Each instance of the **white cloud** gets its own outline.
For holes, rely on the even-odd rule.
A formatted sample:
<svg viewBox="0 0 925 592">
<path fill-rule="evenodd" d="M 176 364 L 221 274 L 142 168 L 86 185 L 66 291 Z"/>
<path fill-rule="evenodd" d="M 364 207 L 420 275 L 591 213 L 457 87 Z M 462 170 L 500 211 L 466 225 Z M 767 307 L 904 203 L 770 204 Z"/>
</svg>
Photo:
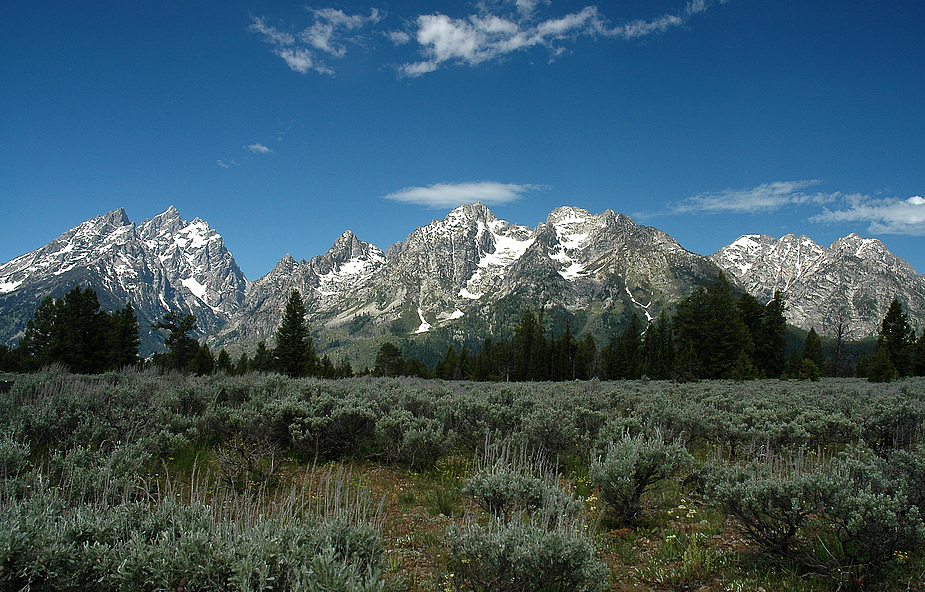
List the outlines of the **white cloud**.
<svg viewBox="0 0 925 592">
<path fill-rule="evenodd" d="M 534 17 L 538 2 L 534 0 L 517 0 L 514 4 L 516 12 L 501 15 L 495 14 L 482 4 L 482 13 L 464 18 L 452 18 L 443 14 L 423 15 L 417 17 L 415 38 L 426 61 L 400 65 L 398 69 L 401 74 L 412 77 L 433 71 L 447 63 L 458 63 L 474 66 L 489 60 L 499 59 L 515 51 L 536 46 L 546 47 L 553 58 L 563 52 L 562 42 L 585 36 L 599 36 L 626 39 L 635 39 L 664 32 L 683 25 L 693 16 L 707 10 L 706 0 L 692 0 L 678 14 L 665 14 L 649 20 L 638 20 L 611 28 L 596 6 L 588 6 L 580 11 L 557 18 L 537 21 Z"/>
<path fill-rule="evenodd" d="M 304 74 L 310 71 L 326 74 L 334 74 L 333 70 L 321 61 L 317 60 L 312 50 L 320 51 L 339 58 L 346 54 L 346 42 L 357 42 L 357 38 L 345 37 L 342 33 L 361 29 L 366 26 L 378 23 L 381 18 L 379 11 L 373 8 L 369 16 L 359 15 L 349 15 L 340 10 L 330 9 L 311 10 L 315 21 L 313 25 L 304 30 L 297 36 L 266 24 L 265 18 L 253 17 L 249 30 L 262 35 L 265 42 L 275 46 L 274 53 L 283 59 L 292 70 Z"/>
<path fill-rule="evenodd" d="M 846 208 L 837 210 L 825 209 L 823 213 L 811 218 L 810 221 L 828 223 L 861 222 L 869 224 L 868 231 L 872 233 L 925 236 L 925 199 L 920 196 L 914 196 L 904 200 L 897 198 L 871 198 L 864 196 L 851 196 L 845 201 Z"/>
<path fill-rule="evenodd" d="M 412 77 L 435 70 L 445 63 L 460 63 L 472 66 L 491 60 L 497 59 L 518 50 L 539 45 L 549 47 L 553 54 L 559 53 L 559 49 L 554 47 L 555 42 L 580 35 L 599 33 L 604 27 L 596 7 L 588 7 L 577 13 L 535 23 L 523 18 L 512 20 L 516 15 L 505 17 L 494 14 L 472 15 L 467 18 L 453 18 L 440 14 L 419 16 L 416 21 L 416 31 L 414 36 L 424 57 L 425 61 L 400 65 L 399 70 L 403 75 Z"/>
<path fill-rule="evenodd" d="M 337 57 L 343 57 L 346 53 L 346 47 L 342 42 L 340 36 L 343 31 L 353 31 L 379 22 L 381 18 L 377 9 L 372 9 L 370 16 L 356 15 L 347 15 L 342 10 L 329 9 L 311 10 L 315 18 L 315 23 L 301 33 L 300 39 L 315 48 Z"/>
<path fill-rule="evenodd" d="M 805 193 L 804 190 L 821 182 L 817 180 L 794 181 L 766 183 L 750 189 L 728 189 L 715 193 L 703 193 L 674 204 L 670 211 L 677 214 L 690 213 L 757 213 L 777 210 L 789 205 L 829 203 L 840 197 L 841 193 Z"/>
<path fill-rule="evenodd" d="M 280 31 L 273 27 L 267 25 L 264 18 L 254 17 L 253 22 L 250 28 L 251 31 L 263 34 L 266 42 L 278 45 L 292 45 L 295 41 L 294 36 L 288 33 Z"/>
<path fill-rule="evenodd" d="M 686 24 L 691 17 L 705 11 L 715 0 L 691 0 L 677 12 L 612 26 L 596 6 L 587 6 L 579 11 L 552 18 L 540 19 L 552 0 L 480 0 L 471 14 L 458 17 L 437 13 L 419 15 L 410 19 L 400 30 L 380 30 L 381 35 L 390 40 L 395 47 L 410 45 L 416 49 L 422 59 L 398 64 L 394 67 L 402 76 L 416 77 L 448 65 L 477 66 L 486 62 L 501 59 L 514 52 L 540 46 L 548 50 L 551 60 L 567 50 L 565 44 L 580 37 L 602 37 L 629 40 L 662 33 Z M 263 36 L 264 41 L 274 46 L 274 53 L 283 58 L 292 70 L 302 73 L 313 71 L 330 74 L 334 71 L 317 58 L 316 52 L 340 59 L 346 54 L 348 44 L 364 45 L 362 31 L 375 26 L 384 20 L 384 13 L 374 8 L 367 14 L 350 15 L 334 8 L 308 9 L 314 21 L 312 25 L 295 34 L 269 26 L 263 18 L 254 17 L 250 30 Z"/>
<path fill-rule="evenodd" d="M 526 191 L 542 189 L 537 185 L 505 184 L 494 182 L 478 182 L 476 183 L 444 184 L 436 184 L 426 187 L 409 187 L 387 195 L 383 198 L 406 203 L 424 205 L 433 208 L 455 207 L 476 202 L 481 202 L 488 205 L 506 204 L 519 199 Z"/>
<path fill-rule="evenodd" d="M 386 37 L 390 39 L 395 46 L 407 44 L 411 41 L 411 36 L 407 32 L 401 31 L 391 31 L 386 33 Z"/>
<path fill-rule="evenodd" d="M 260 143 L 256 143 L 251 145 L 246 146 L 245 148 L 253 153 L 258 154 L 267 154 L 272 153 L 272 150 L 266 146 Z"/>
<path fill-rule="evenodd" d="M 819 206 L 823 212 L 807 218 L 811 222 L 836 224 L 858 222 L 868 224 L 867 231 L 873 234 L 897 234 L 925 236 L 925 197 L 915 196 L 906 199 L 894 198 L 874 198 L 859 194 L 805 192 L 807 188 L 820 184 L 818 180 L 779 182 L 763 184 L 750 189 L 729 189 L 715 193 L 703 193 L 674 204 L 669 209 L 670 214 L 713 213 L 765 213 L 796 205 Z"/>
</svg>

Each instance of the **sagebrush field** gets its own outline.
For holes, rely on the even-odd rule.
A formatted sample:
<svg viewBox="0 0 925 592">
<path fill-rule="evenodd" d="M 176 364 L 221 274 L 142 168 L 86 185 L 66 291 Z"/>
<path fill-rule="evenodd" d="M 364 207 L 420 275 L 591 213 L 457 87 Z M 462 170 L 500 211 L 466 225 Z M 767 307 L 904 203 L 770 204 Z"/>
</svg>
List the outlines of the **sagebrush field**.
<svg viewBox="0 0 925 592">
<path fill-rule="evenodd" d="M 341 380 L 293 379 L 274 374 L 191 376 L 144 371 L 82 376 L 53 367 L 34 374 L 1 376 L 15 383 L 0 399 L 0 589 L 33 591 L 360 590 L 707 590 L 925 590 L 925 378 L 875 384 L 860 380 L 778 381 L 487 383 L 365 377 Z"/>
</svg>

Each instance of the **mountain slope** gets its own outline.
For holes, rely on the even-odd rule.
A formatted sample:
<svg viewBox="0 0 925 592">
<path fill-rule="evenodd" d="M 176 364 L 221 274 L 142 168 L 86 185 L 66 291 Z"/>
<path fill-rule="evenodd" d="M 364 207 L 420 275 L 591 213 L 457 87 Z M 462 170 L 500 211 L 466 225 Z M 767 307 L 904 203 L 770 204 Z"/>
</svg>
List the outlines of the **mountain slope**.
<svg viewBox="0 0 925 592">
<path fill-rule="evenodd" d="M 148 354 L 158 346 L 160 339 L 149 331 L 149 325 L 171 309 L 196 314 L 199 328 L 205 333 L 217 330 L 235 313 L 243 300 L 246 280 L 218 234 L 199 218 L 188 224 L 172 206 L 166 212 L 137 226 L 129 220 L 123 209 L 113 211 L 78 225 L 43 247 L 0 266 L 0 342 L 12 343 L 16 340 L 43 298 L 48 296 L 59 297 L 76 285 L 91 287 L 96 291 L 102 307 L 111 310 L 131 302 L 138 317 L 142 335 L 142 353 Z"/>
<path fill-rule="evenodd" d="M 807 237 L 746 235 L 708 258 L 687 251 L 667 234 L 609 210 L 596 215 L 577 207 L 557 207 L 535 229 L 498 219 L 485 205 L 478 203 L 455 208 L 444 218 L 413 230 L 406 239 L 383 251 L 346 230 L 326 253 L 305 261 L 286 255 L 269 274 L 248 284 L 220 235 L 202 220 L 184 221 L 174 207 L 136 226 L 121 209 L 84 222 L 43 247 L 0 266 L 0 343 L 13 344 L 43 298 L 62 295 L 77 284 L 95 289 L 103 307 L 112 310 L 132 301 L 142 329 L 144 355 L 159 347 L 159 336 L 150 333 L 149 324 L 170 310 L 193 313 L 210 346 L 251 351 L 259 340 L 271 342 L 292 289 L 301 291 L 319 350 L 360 362 L 369 362 L 384 339 L 401 341 L 404 345 L 437 351 L 452 342 L 476 347 L 486 336 L 508 337 L 527 306 L 543 312 L 547 325 L 557 334 L 568 325 L 573 334 L 592 333 L 600 345 L 623 328 L 633 313 L 648 321 L 721 272 L 761 301 L 768 301 L 778 289 L 786 293 L 788 320 L 796 326 L 829 334 L 836 323 L 844 323 L 853 339 L 875 334 L 894 296 L 900 299 L 914 324 L 925 325 L 925 279 L 878 241 L 849 235 L 824 248 Z"/>
<path fill-rule="evenodd" d="M 827 249 L 806 238 L 789 234 L 779 239 L 764 235 L 746 235 L 711 256 L 734 282 L 762 301 L 769 300 L 777 289 L 785 293 L 787 305 L 786 317 L 790 323 L 805 330 L 815 327 L 822 334 L 831 334 L 838 323 L 846 323 L 848 338 L 858 339 L 878 334 L 883 319 L 893 299 L 898 298 L 914 324 L 921 325 L 925 319 L 925 282 L 907 262 L 891 253 L 882 242 L 876 239 L 865 239 L 855 234 L 836 240 Z"/>
<path fill-rule="evenodd" d="M 636 224 L 631 218 L 610 211 L 595 215 L 578 208 L 558 208 L 535 230 L 498 219 L 481 203 L 455 208 L 445 218 L 416 229 L 403 241 L 389 247 L 384 257 L 378 249 L 346 232 L 325 255 L 299 262 L 287 255 L 268 275 L 250 284 L 240 313 L 216 339 L 216 346 L 250 345 L 259 339 L 271 340 L 290 290 L 297 289 L 303 294 L 309 319 L 322 348 L 355 359 L 361 350 L 367 358 L 372 347 L 361 347 L 357 342 L 431 334 L 428 338 L 479 343 L 485 336 L 508 333 L 527 306 L 547 311 L 561 323 L 569 322 L 574 333 L 590 331 L 603 341 L 623 326 L 633 312 L 646 319 L 673 305 L 699 283 L 720 273 L 713 262 L 687 251 L 665 233 Z"/>
</svg>

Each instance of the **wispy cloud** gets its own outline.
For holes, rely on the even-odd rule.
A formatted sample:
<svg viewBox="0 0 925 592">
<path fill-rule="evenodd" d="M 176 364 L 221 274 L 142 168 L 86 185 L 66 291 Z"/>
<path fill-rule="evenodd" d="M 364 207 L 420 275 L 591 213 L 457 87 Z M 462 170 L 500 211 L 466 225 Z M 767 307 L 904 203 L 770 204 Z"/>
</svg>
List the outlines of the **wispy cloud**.
<svg viewBox="0 0 925 592">
<path fill-rule="evenodd" d="M 831 223 L 860 222 L 867 223 L 869 232 L 874 233 L 925 236 L 925 199 L 920 196 L 914 196 L 904 200 L 897 198 L 872 198 L 864 196 L 851 196 L 845 200 L 844 209 L 831 209 L 825 208 L 823 213 L 809 219 L 814 222 Z"/>
<path fill-rule="evenodd" d="M 477 182 L 475 183 L 445 184 L 436 184 L 425 187 L 409 187 L 387 195 L 383 198 L 406 203 L 422 205 L 432 208 L 442 208 L 453 207 L 478 202 L 488 205 L 498 205 L 513 202 L 529 191 L 543 189 L 538 185 L 508 184 L 493 182 Z"/>
<path fill-rule="evenodd" d="M 273 152 L 270 148 L 260 143 L 256 143 L 244 147 L 251 152 L 257 154 L 268 154 Z"/>
<path fill-rule="evenodd" d="M 540 20 L 536 18 L 537 1 L 519 0 L 515 2 L 502 3 L 498 8 L 513 4 L 513 11 L 490 11 L 482 3 L 482 12 L 463 18 L 453 18 L 442 14 L 422 15 L 417 17 L 412 36 L 425 60 L 399 65 L 398 70 L 403 76 L 414 77 L 433 71 L 446 64 L 460 64 L 475 66 L 487 61 L 496 60 L 514 52 L 538 46 L 548 48 L 551 60 L 564 51 L 563 43 L 583 36 L 634 39 L 664 32 L 683 25 L 693 16 L 708 9 L 705 0 L 692 0 L 679 13 L 662 15 L 650 20 L 638 20 L 612 27 L 596 6 L 589 6 L 579 11 L 555 18 Z"/>
<path fill-rule="evenodd" d="M 676 214 L 699 213 L 760 213 L 772 211 L 791 205 L 830 203 L 841 197 L 841 193 L 806 193 L 807 188 L 820 184 L 820 180 L 803 180 L 801 181 L 773 182 L 746 189 L 728 189 L 714 193 L 703 193 L 673 204 L 670 208 L 670 213 Z"/>
<path fill-rule="evenodd" d="M 876 198 L 856 193 L 847 194 L 840 192 L 808 192 L 809 188 L 822 183 L 818 180 L 795 181 L 766 183 L 750 189 L 727 189 L 720 192 L 699 194 L 669 206 L 668 214 L 715 214 L 719 213 L 736 214 L 756 214 L 772 212 L 789 206 L 817 206 L 823 211 L 807 218 L 810 222 L 831 224 L 858 223 L 866 224 L 868 232 L 874 234 L 896 234 L 925 236 L 925 197 L 915 196 L 906 199 L 894 198 Z"/>
<path fill-rule="evenodd" d="M 357 41 L 342 34 L 346 32 L 361 30 L 368 25 L 374 25 L 380 21 L 381 17 L 377 9 L 372 9 L 369 16 L 359 15 L 347 15 L 342 10 L 329 9 L 311 10 L 315 19 L 315 23 L 301 33 L 300 39 L 316 49 L 337 57 L 343 57 L 346 53 L 345 40 Z"/>
<path fill-rule="evenodd" d="M 337 58 L 343 57 L 346 53 L 346 42 L 360 42 L 349 33 L 377 23 L 382 19 L 377 9 L 372 9 L 369 16 L 361 15 L 347 15 L 342 10 L 328 9 L 309 9 L 315 21 L 311 26 L 296 34 L 268 25 L 263 17 L 253 17 L 249 30 L 262 35 L 265 42 L 274 46 L 274 53 L 283 59 L 292 70 L 304 74 L 310 71 L 326 74 L 333 74 L 334 70 L 316 57 L 315 51 Z"/>
<path fill-rule="evenodd" d="M 377 37 L 391 40 L 394 47 L 410 46 L 421 59 L 396 63 L 394 67 L 401 77 L 416 77 L 449 65 L 477 66 L 486 62 L 499 60 L 513 53 L 536 47 L 547 48 L 550 61 L 565 51 L 568 43 L 582 37 L 630 40 L 663 33 L 685 25 L 692 17 L 707 10 L 710 4 L 729 0 L 690 0 L 675 12 L 614 25 L 594 6 L 551 18 L 543 18 L 552 4 L 551 0 L 481 0 L 468 15 L 454 16 L 438 13 L 424 14 L 404 19 L 404 26 L 379 28 Z M 330 8 L 309 10 L 314 23 L 299 32 L 270 26 L 263 17 L 254 17 L 250 30 L 261 35 L 292 70 L 301 73 L 316 72 L 333 75 L 333 69 L 318 56 L 340 58 L 347 54 L 347 44 L 364 45 L 362 32 L 383 23 L 385 14 L 374 8 L 367 14 L 352 15 Z"/>
</svg>

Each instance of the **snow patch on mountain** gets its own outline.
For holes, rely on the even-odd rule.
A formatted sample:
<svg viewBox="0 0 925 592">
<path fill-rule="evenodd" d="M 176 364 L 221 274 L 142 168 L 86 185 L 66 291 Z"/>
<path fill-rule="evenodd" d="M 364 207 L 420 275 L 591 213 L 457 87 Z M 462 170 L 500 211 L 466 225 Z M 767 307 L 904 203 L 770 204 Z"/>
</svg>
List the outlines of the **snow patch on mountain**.
<svg viewBox="0 0 925 592">
<path fill-rule="evenodd" d="M 430 331 L 432 327 L 429 323 L 425 320 L 423 311 L 418 307 L 417 312 L 421 322 L 419 328 L 414 332 L 417 334 L 426 333 Z"/>
<path fill-rule="evenodd" d="M 648 304 L 643 304 L 635 299 L 633 295 L 628 286 L 625 286 L 625 291 L 630 298 L 633 303 L 643 309 L 647 322 L 651 322 L 654 318 L 649 310 L 652 304 L 651 298 Z"/>
<path fill-rule="evenodd" d="M 15 291 L 23 282 L 21 279 L 20 281 L 8 282 L 0 282 L 0 293 L 9 293 Z"/>
<path fill-rule="evenodd" d="M 181 280 L 182 285 L 183 285 L 192 292 L 195 296 L 201 300 L 204 299 L 206 292 L 206 287 L 198 282 L 195 278 L 188 278 Z"/>
</svg>

